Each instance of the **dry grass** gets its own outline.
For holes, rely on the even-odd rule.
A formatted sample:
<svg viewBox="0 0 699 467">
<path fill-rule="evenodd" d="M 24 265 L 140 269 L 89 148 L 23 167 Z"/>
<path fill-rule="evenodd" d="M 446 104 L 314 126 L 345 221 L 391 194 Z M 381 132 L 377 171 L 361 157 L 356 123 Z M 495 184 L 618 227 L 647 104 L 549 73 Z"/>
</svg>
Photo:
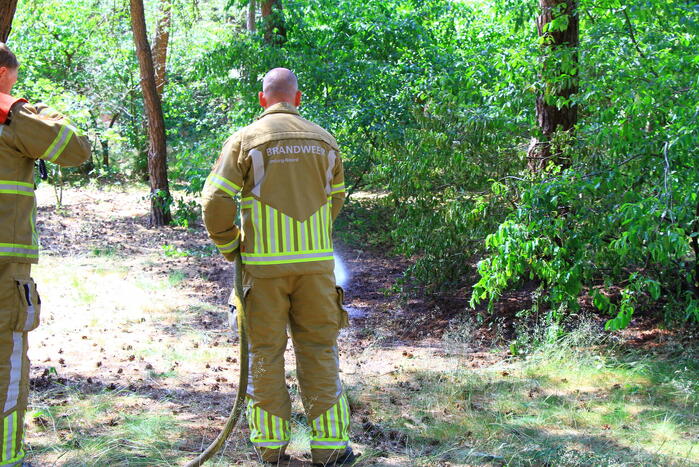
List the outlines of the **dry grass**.
<svg viewBox="0 0 699 467">
<path fill-rule="evenodd" d="M 29 460 L 35 465 L 180 465 L 204 447 L 222 425 L 237 385 L 236 350 L 226 328 L 226 271 L 218 258 L 205 256 L 203 232 L 172 228 L 156 233 L 142 224 L 146 204 L 139 189 L 122 191 L 67 191 L 65 214 L 43 219 L 50 246 L 66 238 L 73 243 L 44 256 L 34 275 L 44 299 L 42 327 L 31 333 L 32 390 L 28 423 Z M 372 320 L 360 320 L 340 338 L 341 367 L 353 410 L 353 444 L 363 455 L 361 465 L 409 466 L 466 465 L 699 465 L 698 367 L 695 348 L 664 346 L 655 353 L 623 351 L 598 341 L 593 329 L 583 327 L 565 340 L 538 346 L 525 358 L 512 358 L 502 349 L 485 349 L 473 339 L 475 323 L 462 319 L 443 340 L 395 342 L 385 329 L 361 327 Z M 213 465 L 254 465 L 245 427 L 239 428 Z M 307 457 L 308 432 L 297 397 L 293 407 L 294 436 L 289 450 L 301 466 Z M 289 382 L 295 392 L 293 353 L 288 353 Z M 393 313 L 401 305 L 388 302 L 379 313 Z M 175 244 L 182 254 L 174 255 L 160 247 Z M 40 202 L 51 203 L 49 190 L 41 189 Z M 110 233 L 130 225 L 131 232 Z M 357 296 L 354 303 L 364 303 L 365 297 Z M 46 207 L 40 215 L 52 214 Z"/>
</svg>

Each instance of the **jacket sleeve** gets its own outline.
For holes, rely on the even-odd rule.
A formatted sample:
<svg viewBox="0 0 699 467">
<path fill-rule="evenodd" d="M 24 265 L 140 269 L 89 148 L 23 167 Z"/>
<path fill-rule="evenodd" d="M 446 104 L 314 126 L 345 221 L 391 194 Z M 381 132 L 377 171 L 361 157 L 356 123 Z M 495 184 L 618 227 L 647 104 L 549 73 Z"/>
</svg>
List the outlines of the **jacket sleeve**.
<svg viewBox="0 0 699 467">
<path fill-rule="evenodd" d="M 224 145 L 221 154 L 205 184 L 202 196 L 202 208 L 204 223 L 211 239 L 226 259 L 230 261 L 234 260 L 240 244 L 240 228 L 236 225 L 237 209 L 236 197 L 242 189 L 243 183 L 243 172 L 240 159 L 241 142 L 238 134 L 234 134 Z"/>
<path fill-rule="evenodd" d="M 54 110 L 40 104 L 35 107 L 25 102 L 18 102 L 13 106 L 10 116 L 10 124 L 15 136 L 15 144 L 19 151 L 27 157 L 33 159 L 41 159 L 68 167 L 78 166 L 87 160 L 91 153 L 91 146 L 89 140 L 77 129 L 70 122 L 67 118 Z"/>
<path fill-rule="evenodd" d="M 333 172 L 333 176 L 331 184 L 331 209 L 333 221 L 336 219 L 344 203 L 346 190 L 345 189 L 343 164 L 340 155 L 338 154 Z"/>
</svg>

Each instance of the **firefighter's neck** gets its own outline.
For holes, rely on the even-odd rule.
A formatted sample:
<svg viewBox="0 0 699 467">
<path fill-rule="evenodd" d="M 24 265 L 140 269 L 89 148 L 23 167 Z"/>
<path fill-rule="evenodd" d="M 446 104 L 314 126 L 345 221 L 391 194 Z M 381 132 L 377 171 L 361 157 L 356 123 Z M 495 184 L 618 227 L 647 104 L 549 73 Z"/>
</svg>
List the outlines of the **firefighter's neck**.
<svg viewBox="0 0 699 467">
<path fill-rule="evenodd" d="M 282 102 L 287 103 L 296 107 L 300 107 L 302 95 L 301 91 L 296 91 L 295 95 L 291 96 L 283 96 L 267 95 L 260 91 L 258 95 L 260 104 L 265 110 L 272 106 Z"/>
</svg>

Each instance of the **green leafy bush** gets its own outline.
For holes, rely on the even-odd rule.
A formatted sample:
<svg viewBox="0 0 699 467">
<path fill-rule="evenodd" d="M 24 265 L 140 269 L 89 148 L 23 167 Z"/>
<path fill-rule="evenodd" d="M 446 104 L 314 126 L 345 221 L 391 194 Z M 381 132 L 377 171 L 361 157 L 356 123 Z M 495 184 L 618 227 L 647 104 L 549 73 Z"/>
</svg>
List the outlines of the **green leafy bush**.
<svg viewBox="0 0 699 467">
<path fill-rule="evenodd" d="M 571 170 L 544 182 L 534 182 L 524 191 L 518 207 L 497 230 L 486 238 L 486 246 L 490 254 L 478 264 L 480 279 L 474 287 L 471 303 L 475 305 L 486 298 L 491 306 L 505 289 L 525 278 L 537 279 L 546 293 L 552 319 L 561 319 L 566 312 L 579 310 L 579 299 L 583 292 L 589 292 L 597 309 L 616 316 L 607 323 L 607 329 L 616 330 L 627 326 L 635 309 L 640 305 L 656 304 L 664 309 L 668 318 L 683 319 L 696 319 L 696 302 L 692 295 L 694 276 L 694 262 L 690 260 L 690 238 L 693 222 L 693 206 L 689 204 L 674 206 L 673 223 L 668 219 L 667 206 L 660 197 L 626 190 L 640 173 L 630 177 L 614 170 L 602 175 L 587 178 Z M 619 287 L 619 300 L 612 301 L 604 292 Z"/>
<path fill-rule="evenodd" d="M 607 330 L 626 328 L 638 308 L 659 310 L 668 322 L 696 321 L 699 292 L 697 273 L 699 223 L 699 130 L 696 124 L 699 96 L 695 83 L 699 65 L 696 55 L 698 23 L 687 19 L 697 8 L 683 2 L 638 2 L 608 10 L 609 2 L 581 6 L 584 33 L 581 45 L 581 90 L 575 98 L 583 110 L 576 132 L 577 139 L 562 146 L 573 167 L 561 173 L 551 172 L 512 183 L 512 190 L 522 193 L 515 207 L 496 231 L 486 238 L 487 257 L 478 264 L 480 279 L 473 290 L 472 306 L 486 299 L 492 304 L 506 288 L 528 277 L 539 281 L 554 320 L 578 309 L 581 294 L 590 293 L 594 306 L 614 317 L 607 322 Z"/>
</svg>

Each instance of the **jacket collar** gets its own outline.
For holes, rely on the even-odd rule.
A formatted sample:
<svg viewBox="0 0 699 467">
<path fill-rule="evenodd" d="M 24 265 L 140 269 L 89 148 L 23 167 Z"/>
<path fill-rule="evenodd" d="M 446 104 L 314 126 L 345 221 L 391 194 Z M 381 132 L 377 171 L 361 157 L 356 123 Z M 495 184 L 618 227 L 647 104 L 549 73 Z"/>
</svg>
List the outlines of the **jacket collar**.
<svg viewBox="0 0 699 467">
<path fill-rule="evenodd" d="M 295 115 L 300 115 L 296 107 L 289 103 L 285 102 L 280 102 L 269 107 L 257 118 L 260 119 L 270 114 L 277 113 L 287 113 Z"/>
</svg>

